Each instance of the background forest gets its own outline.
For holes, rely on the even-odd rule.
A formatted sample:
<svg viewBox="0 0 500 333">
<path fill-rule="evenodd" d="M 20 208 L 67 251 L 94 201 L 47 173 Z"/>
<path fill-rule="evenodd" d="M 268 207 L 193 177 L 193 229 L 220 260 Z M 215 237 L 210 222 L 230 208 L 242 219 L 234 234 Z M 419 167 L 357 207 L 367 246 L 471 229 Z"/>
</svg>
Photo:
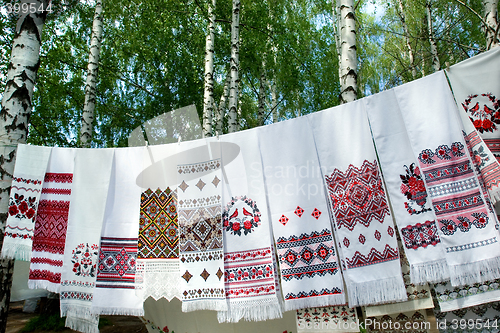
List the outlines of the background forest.
<svg viewBox="0 0 500 333">
<path fill-rule="evenodd" d="M 103 2 L 101 46 L 96 83 L 95 111 L 91 147 L 127 146 L 127 138 L 131 131 L 145 121 L 165 112 L 195 103 L 201 120 L 204 107 L 204 89 L 206 41 L 211 15 L 209 11 L 215 3 L 213 34 L 213 126 L 210 134 L 232 131 L 229 127 L 228 83 L 230 78 L 232 2 L 205 0 L 125 0 Z M 310 0 L 294 1 L 275 0 L 255 1 L 242 0 L 239 9 L 239 48 L 237 120 L 236 131 L 299 116 L 340 104 L 341 85 L 340 78 L 339 12 L 343 1 Z M 357 64 L 353 74 L 357 79 L 357 93 L 358 98 L 413 80 L 484 51 L 488 47 L 483 26 L 486 15 L 483 0 L 385 0 L 354 0 Z M 58 10 L 48 15 L 43 30 L 39 67 L 33 96 L 28 141 L 34 144 L 78 147 L 82 145 L 79 138 L 83 110 L 89 52 L 96 1 L 83 0 L 56 6 Z M 17 16 L 9 15 L 3 7 L 0 17 L 0 85 L 4 91 Z"/>
</svg>

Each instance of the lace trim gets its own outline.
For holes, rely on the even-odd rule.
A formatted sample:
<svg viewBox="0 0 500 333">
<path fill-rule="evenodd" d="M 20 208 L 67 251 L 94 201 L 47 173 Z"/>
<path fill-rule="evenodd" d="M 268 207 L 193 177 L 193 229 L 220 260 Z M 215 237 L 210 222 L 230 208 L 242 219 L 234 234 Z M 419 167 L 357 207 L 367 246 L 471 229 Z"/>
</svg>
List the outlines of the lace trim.
<svg viewBox="0 0 500 333">
<path fill-rule="evenodd" d="M 179 260 L 153 260 L 155 261 L 138 260 L 137 262 L 135 279 L 136 289 L 136 295 L 145 301 L 150 295 L 153 299 L 158 300 L 163 297 L 170 301 L 175 297 L 181 300 L 182 287 L 179 266 Z"/>
</svg>

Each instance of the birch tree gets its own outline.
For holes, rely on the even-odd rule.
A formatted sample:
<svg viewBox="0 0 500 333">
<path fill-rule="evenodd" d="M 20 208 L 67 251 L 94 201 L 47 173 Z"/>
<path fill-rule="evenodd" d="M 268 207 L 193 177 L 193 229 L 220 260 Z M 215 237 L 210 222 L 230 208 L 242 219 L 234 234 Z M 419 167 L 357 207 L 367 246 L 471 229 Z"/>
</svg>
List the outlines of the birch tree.
<svg viewBox="0 0 500 333">
<path fill-rule="evenodd" d="M 439 71 L 441 67 L 439 58 L 438 53 L 437 45 L 435 39 L 433 27 L 432 12 L 432 2 L 431 0 L 427 0 L 426 3 L 426 10 L 428 29 L 428 36 L 430 47 L 431 54 L 432 58 L 432 67 L 434 72 Z"/>
<path fill-rule="evenodd" d="M 356 41 L 356 22 L 355 15 L 354 0 L 339 0 L 339 7 L 338 12 L 340 16 L 339 19 L 340 31 L 340 82 L 341 88 L 340 99 L 341 103 L 347 103 L 356 100 L 358 87 L 357 86 L 357 64 Z"/>
<path fill-rule="evenodd" d="M 483 8 L 485 25 L 486 45 L 486 49 L 488 50 L 492 48 L 500 46 L 500 40 L 498 18 L 498 0 L 483 0 Z"/>
<path fill-rule="evenodd" d="M 94 114 L 96 102 L 96 86 L 101 46 L 101 42 L 103 29 L 102 12 L 103 0 L 96 0 L 91 39 L 88 62 L 86 83 L 85 88 L 85 95 L 84 108 L 82 114 L 80 136 L 80 143 L 82 147 L 90 147 L 92 138 Z"/>
<path fill-rule="evenodd" d="M 212 121 L 214 110 L 214 96 L 213 98 L 214 80 L 213 76 L 214 68 L 214 45 L 215 23 L 215 14 L 216 0 L 212 0 L 212 4 L 208 3 L 208 14 L 209 18 L 208 31 L 206 38 L 205 64 L 204 87 L 204 97 L 203 120 L 203 133 L 204 137 L 212 136 Z"/>
<path fill-rule="evenodd" d="M 397 12 L 400 19 L 404 34 L 405 42 L 407 48 L 412 77 L 414 79 L 416 78 L 417 74 L 417 70 L 415 64 L 414 57 L 414 53 L 410 40 L 410 35 L 408 27 L 406 20 L 405 9 L 403 4 L 403 0 L 397 0 Z"/>
<path fill-rule="evenodd" d="M 238 106 L 238 102 L 239 68 L 239 48 L 240 44 L 239 37 L 239 31 L 240 27 L 239 23 L 240 17 L 240 9 L 241 5 L 240 0 L 233 0 L 232 5 L 231 37 L 231 47 L 230 70 L 230 78 L 231 76 L 230 87 L 228 121 L 228 132 L 230 133 L 238 130 L 237 114 Z"/>
<path fill-rule="evenodd" d="M 20 4 L 25 4 L 29 7 L 34 5 L 37 10 L 33 13 L 29 12 L 24 14 L 21 13 L 17 23 L 7 75 L 6 85 L 1 103 L 0 122 L 0 221 L 0 249 L 3 243 L 4 231 L 7 216 L 10 190 L 16 155 L 17 144 L 26 143 L 29 119 L 32 108 L 33 91 L 40 62 L 40 50 L 43 26 L 45 22 L 49 0 L 23 0 Z M 9 306 L 14 260 L 0 259 L 0 332 L 5 332 L 7 315 Z"/>
</svg>

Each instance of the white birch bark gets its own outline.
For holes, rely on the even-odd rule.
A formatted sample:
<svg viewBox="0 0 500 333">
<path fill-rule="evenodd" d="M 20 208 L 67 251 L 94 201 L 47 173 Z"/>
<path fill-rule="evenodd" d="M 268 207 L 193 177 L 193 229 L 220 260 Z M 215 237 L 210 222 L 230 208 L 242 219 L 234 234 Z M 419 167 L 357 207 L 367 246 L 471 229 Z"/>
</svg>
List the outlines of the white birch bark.
<svg viewBox="0 0 500 333">
<path fill-rule="evenodd" d="M 90 147 L 92 138 L 93 128 L 93 123 L 96 100 L 96 86 L 100 54 L 103 27 L 102 16 L 102 12 L 103 0 L 96 0 L 91 39 L 89 54 L 85 92 L 84 108 L 82 114 L 80 134 L 80 143 L 82 147 Z"/>
<path fill-rule="evenodd" d="M 204 89 L 204 98 L 203 121 L 203 136 L 206 137 L 212 136 L 212 116 L 214 112 L 214 103 L 213 92 L 214 82 L 213 78 L 214 62 L 214 45 L 215 23 L 215 14 L 216 0 L 212 0 L 212 4 L 208 3 L 208 17 L 209 15 L 208 33 L 206 37 L 205 64 Z"/>
<path fill-rule="evenodd" d="M 229 107 L 228 132 L 231 133 L 238 130 L 237 114 L 238 110 L 238 96 L 239 74 L 239 48 L 240 44 L 239 37 L 239 23 L 240 9 L 241 5 L 240 0 L 232 0 L 232 11 L 231 34 L 231 47 L 230 70 L 230 75 L 231 79 L 230 84 Z"/>
<path fill-rule="evenodd" d="M 223 120 L 225 115 L 226 107 L 229 96 L 229 88 L 231 79 L 230 74 L 229 72 L 226 76 L 226 78 L 224 86 L 223 93 L 220 100 L 218 109 L 217 113 L 217 117 L 216 130 L 218 134 L 223 134 Z"/>
<path fill-rule="evenodd" d="M 0 125 L 0 249 L 3 243 L 4 232 L 8 211 L 9 195 L 16 155 L 17 144 L 26 142 L 28 131 L 29 118 L 32 110 L 32 98 L 38 69 L 40 65 L 40 49 L 43 26 L 46 18 L 46 12 L 37 9 L 47 8 L 49 0 L 23 0 L 20 4 L 34 5 L 37 11 L 19 16 L 14 37 L 10 62 L 8 68 L 5 91 L 1 102 Z M 14 261 L 10 260 L 0 259 L 0 332 L 6 332 L 6 322 L 10 298 Z"/>
<path fill-rule="evenodd" d="M 414 63 L 414 54 L 413 49 L 410 42 L 409 31 L 406 21 L 405 9 L 402 0 L 398 0 L 398 4 L 397 11 L 403 28 L 405 40 L 406 48 L 407 46 L 408 52 L 409 62 L 413 79 L 416 79 L 417 74 L 417 70 Z"/>
<path fill-rule="evenodd" d="M 271 103 L 272 113 L 273 123 L 275 123 L 279 121 L 278 117 L 277 102 L 277 94 L 276 83 L 273 81 L 270 88 L 271 92 Z"/>
<path fill-rule="evenodd" d="M 266 79 L 264 69 L 263 67 L 262 72 L 260 78 L 260 83 L 258 95 L 258 126 L 260 126 L 264 125 L 265 105 L 265 87 Z"/>
<path fill-rule="evenodd" d="M 486 39 L 486 49 L 488 50 L 492 48 L 500 46 L 500 40 L 498 18 L 498 0 L 483 0 L 483 6 L 484 20 L 486 23 L 486 27 L 484 27 L 485 31 Z"/>
<path fill-rule="evenodd" d="M 341 103 L 347 103 L 356 100 L 358 87 L 357 86 L 357 65 L 356 42 L 356 23 L 354 5 L 354 0 L 340 0 L 339 12 L 340 14 L 340 55 L 341 59 L 340 66 L 340 80 L 341 88 L 340 99 Z"/>
<path fill-rule="evenodd" d="M 431 9 L 432 5 L 432 1 L 431 0 L 427 0 L 426 3 L 426 10 L 428 29 L 428 36 L 430 47 L 432 62 L 432 67 L 434 72 L 439 71 L 441 67 L 439 58 L 438 54 L 437 45 L 434 36 L 432 18 L 432 13 Z"/>
</svg>

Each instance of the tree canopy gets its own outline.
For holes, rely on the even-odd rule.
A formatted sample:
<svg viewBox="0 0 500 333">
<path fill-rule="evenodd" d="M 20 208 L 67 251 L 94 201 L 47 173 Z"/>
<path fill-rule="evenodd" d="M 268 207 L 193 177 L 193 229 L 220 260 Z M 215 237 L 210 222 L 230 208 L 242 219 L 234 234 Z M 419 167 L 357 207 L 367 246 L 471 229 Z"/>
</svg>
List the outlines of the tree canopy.
<svg viewBox="0 0 500 333">
<path fill-rule="evenodd" d="M 104 1 L 104 27 L 97 83 L 93 147 L 109 147 L 126 146 L 129 133 L 145 121 L 165 112 L 195 103 L 200 116 L 203 109 L 204 63 L 209 0 L 186 0 L 178 1 L 156 0 Z M 290 1 L 278 0 L 252 1 L 242 0 L 240 13 L 239 92 L 239 123 L 242 129 L 258 126 L 259 88 L 263 77 L 265 102 L 264 123 L 291 118 L 338 105 L 340 88 L 333 1 L 319 0 Z M 417 1 L 399 0 L 355 0 L 357 31 L 358 97 L 374 93 L 432 73 L 426 4 L 432 4 L 432 25 L 441 67 L 451 65 L 486 50 L 485 34 L 482 28 L 482 8 L 479 0 Z M 28 141 L 34 144 L 76 147 L 84 101 L 86 71 L 94 10 L 94 2 L 76 1 L 48 17 L 43 32 L 40 66 L 34 94 Z M 215 10 L 214 89 L 215 108 L 219 106 L 229 68 L 231 24 L 231 1 L 218 0 Z M 15 17 L 2 10 L 0 17 L 0 82 L 4 87 L 15 28 Z M 227 120 L 222 131 L 227 133 Z M 273 105 L 277 112 L 273 120 Z"/>
</svg>

